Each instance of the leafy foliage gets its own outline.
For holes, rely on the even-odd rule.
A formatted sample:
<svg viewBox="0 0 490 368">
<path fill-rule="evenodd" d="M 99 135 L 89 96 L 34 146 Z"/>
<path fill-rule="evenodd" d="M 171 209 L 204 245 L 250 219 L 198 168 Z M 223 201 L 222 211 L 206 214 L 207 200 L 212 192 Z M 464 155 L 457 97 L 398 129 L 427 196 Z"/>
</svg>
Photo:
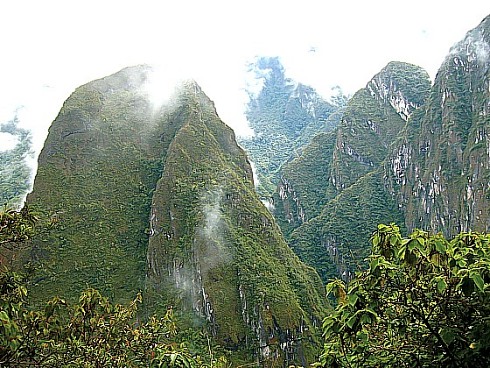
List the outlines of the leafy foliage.
<svg viewBox="0 0 490 368">
<path fill-rule="evenodd" d="M 34 227 L 38 219 L 37 214 L 31 210 L 28 206 L 25 206 L 19 211 L 5 207 L 0 212 L 0 266 L 10 267 L 13 261 L 18 254 L 21 248 L 25 248 L 25 242 L 35 235 Z"/>
<path fill-rule="evenodd" d="M 368 257 L 369 268 L 359 273 L 347 286 L 339 280 L 329 283 L 327 291 L 336 296 L 338 304 L 334 312 L 323 320 L 325 343 L 321 362 L 323 366 L 342 367 L 371 367 L 388 366 L 413 367 L 488 367 L 490 363 L 490 321 L 488 317 L 490 312 L 490 235 L 463 233 L 448 241 L 440 234 L 432 235 L 416 229 L 408 238 L 402 238 L 396 225 L 380 225 L 372 237 L 372 254 Z"/>
<path fill-rule="evenodd" d="M 5 207 L 3 211 L 0 211 L 0 247 L 6 247 L 26 241 L 32 236 L 34 226 L 37 221 L 37 217 L 35 213 L 31 211 L 29 207 L 25 206 L 19 211 Z"/>
<path fill-rule="evenodd" d="M 170 307 L 162 318 L 151 317 L 147 322 L 142 322 L 137 314 L 137 305 L 143 301 L 140 293 L 129 305 L 112 304 L 96 290 L 88 289 L 81 293 L 78 303 L 70 304 L 60 297 L 54 297 L 40 309 L 29 308 L 27 294 L 27 281 L 25 277 L 4 267 L 0 271 L 0 366 L 5 367 L 32 366 L 65 367 L 203 367 L 224 367 L 227 362 L 225 356 L 214 359 L 209 341 L 206 346 L 209 350 L 209 357 L 206 349 L 190 349 L 177 334 L 177 328 L 173 318 L 173 311 Z M 26 208 L 19 212 L 8 210 L 1 214 L 0 239 L 0 247 L 20 246 L 29 237 L 37 218 Z M 194 336 L 193 346 L 203 338 Z M 200 351 L 205 353 L 202 359 Z"/>
<path fill-rule="evenodd" d="M 11 272 L 0 273 L 0 285 L 2 292 L 0 303 L 0 364 L 4 367 L 30 366 L 69 367 L 199 367 L 224 367 L 226 363 L 224 356 L 215 361 L 207 363 L 198 353 L 190 351 L 185 343 L 177 343 L 177 329 L 172 317 L 172 309 L 168 310 L 164 317 L 158 319 L 152 316 L 147 323 L 136 320 L 137 305 L 141 302 L 141 295 L 127 305 L 112 304 L 96 290 L 88 289 L 81 294 L 78 303 L 71 305 L 61 298 L 55 297 L 39 310 L 26 309 L 27 291 L 24 283 L 19 275 Z"/>
</svg>

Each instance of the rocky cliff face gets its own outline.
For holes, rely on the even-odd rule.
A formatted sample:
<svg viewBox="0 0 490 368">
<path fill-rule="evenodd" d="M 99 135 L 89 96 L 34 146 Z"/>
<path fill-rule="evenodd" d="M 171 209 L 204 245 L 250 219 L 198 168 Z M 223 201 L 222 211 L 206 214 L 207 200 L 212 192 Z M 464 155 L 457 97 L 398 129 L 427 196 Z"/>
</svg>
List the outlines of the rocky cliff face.
<svg viewBox="0 0 490 368">
<path fill-rule="evenodd" d="M 341 191 L 354 183 L 360 178 L 380 166 L 389 153 L 390 146 L 404 126 L 405 122 L 414 110 L 420 107 L 428 93 L 430 86 L 429 78 L 426 72 L 420 68 L 410 64 L 398 62 L 391 62 L 370 81 L 365 88 L 358 91 L 349 102 L 337 131 L 336 148 L 333 155 L 332 172 L 331 182 L 337 191 Z"/>
<path fill-rule="evenodd" d="M 324 205 L 336 195 L 336 190 L 331 184 L 331 166 L 333 151 L 335 150 L 336 136 L 335 132 L 317 134 L 304 149 L 299 157 L 287 163 L 282 167 L 281 175 L 274 198 L 274 215 L 278 220 L 282 230 L 288 236 L 296 228 L 305 222 L 319 215 Z"/>
<path fill-rule="evenodd" d="M 324 163 L 316 162 L 317 167 L 329 167 L 329 185 L 336 194 L 322 208 L 320 215 L 307 221 L 291 233 L 292 246 L 304 260 L 315 266 L 323 276 L 338 275 L 348 279 L 350 269 L 367 254 L 367 239 L 378 222 L 396 222 L 404 225 L 408 231 L 418 228 L 451 236 L 463 231 L 490 231 L 489 172 L 490 147 L 488 130 L 490 102 L 489 72 L 490 58 L 490 17 L 487 17 L 460 42 L 453 47 L 443 63 L 431 88 L 426 72 L 417 67 L 403 63 L 390 63 L 350 100 L 339 125 L 332 159 Z M 302 190 L 294 190 L 295 203 L 304 203 Z M 295 180 L 287 179 L 288 188 L 296 188 Z M 325 189 L 325 197 L 330 198 L 333 191 Z"/>
<path fill-rule="evenodd" d="M 314 270 L 302 264 L 287 246 L 274 220 L 255 194 L 251 168 L 244 152 L 236 143 L 233 131 L 219 119 L 212 103 L 195 82 L 188 82 L 179 87 L 171 101 L 160 107 L 150 103 L 146 95 L 149 68 L 142 66 L 128 69 L 78 88 L 66 102 L 50 129 L 47 141 L 39 159 L 39 168 L 28 203 L 45 211 L 51 218 L 50 229 L 33 242 L 33 254 L 40 267 L 34 279 L 33 296 L 42 299 L 56 294 L 74 298 L 82 288 L 96 287 L 116 301 L 131 299 L 139 290 L 145 290 L 147 309 L 152 312 L 171 305 L 187 320 L 205 322 L 210 332 L 220 344 L 251 360 L 278 360 L 290 363 L 304 364 L 314 357 L 317 326 L 326 304 L 320 280 Z"/>
<path fill-rule="evenodd" d="M 416 227 L 436 232 L 441 231 L 449 237 L 461 231 L 488 231 L 490 227 L 490 218 L 488 198 L 489 158 L 490 146 L 488 133 L 490 102 L 489 77 L 490 53 L 490 17 L 486 17 L 480 25 L 468 33 L 464 39 L 453 47 L 440 68 L 430 93 L 430 97 L 424 109 L 412 119 L 402 137 L 394 149 L 390 159 L 386 166 L 387 187 L 404 212 L 407 228 L 412 229 Z"/>
<path fill-rule="evenodd" d="M 284 167 L 282 180 L 278 185 L 280 201 L 276 200 L 276 209 L 282 209 L 283 213 L 276 211 L 276 215 L 279 219 L 290 209 L 288 225 L 297 218 L 296 229 L 287 226 L 286 234 L 290 234 L 291 245 L 304 261 L 314 266 L 325 280 L 336 275 L 348 280 L 361 260 L 369 253 L 369 236 L 379 222 L 404 222 L 394 200 L 385 191 L 383 176 L 383 163 L 391 152 L 391 145 L 405 125 L 409 117 L 420 108 L 430 89 L 430 83 L 427 73 L 420 68 L 407 63 L 393 62 L 388 65 L 350 99 L 343 113 L 340 123 L 329 141 L 319 136 L 303 151 L 303 155 Z M 290 204 L 287 193 L 292 194 L 296 208 Z M 298 207 L 303 211 L 303 217 L 296 215 Z M 314 188 L 318 188 L 321 195 L 315 194 Z M 322 142 L 317 149 L 314 144 Z M 291 208 L 296 210 L 295 217 Z"/>
</svg>

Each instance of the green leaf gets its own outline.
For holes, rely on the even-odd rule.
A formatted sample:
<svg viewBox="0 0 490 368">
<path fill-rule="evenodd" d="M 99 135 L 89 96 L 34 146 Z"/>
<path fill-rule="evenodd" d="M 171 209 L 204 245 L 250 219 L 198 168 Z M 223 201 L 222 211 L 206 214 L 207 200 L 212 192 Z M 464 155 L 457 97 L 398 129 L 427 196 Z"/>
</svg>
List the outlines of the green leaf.
<svg viewBox="0 0 490 368">
<path fill-rule="evenodd" d="M 7 322 L 11 321 L 10 320 L 9 316 L 8 315 L 5 311 L 0 311 L 0 321 Z"/>
<path fill-rule="evenodd" d="M 480 274 L 476 272 L 470 274 L 470 278 L 474 281 L 475 285 L 477 286 L 480 291 L 484 291 L 484 281 Z"/>
<path fill-rule="evenodd" d="M 410 251 L 412 251 L 419 245 L 417 240 L 415 239 L 411 239 L 407 244 L 407 249 Z"/>
<path fill-rule="evenodd" d="M 362 314 L 360 322 L 362 323 L 360 324 L 370 324 L 371 322 L 371 318 L 370 314 L 366 313 Z"/>
<path fill-rule="evenodd" d="M 447 284 L 445 280 L 442 277 L 437 283 L 437 290 L 439 293 L 443 293 L 446 289 L 447 288 Z"/>
<path fill-rule="evenodd" d="M 370 268 L 371 272 L 374 272 L 377 267 L 378 267 L 380 260 L 379 258 L 375 258 L 371 260 L 370 264 Z"/>
<path fill-rule="evenodd" d="M 438 240 L 436 240 L 435 243 L 435 249 L 440 253 L 445 253 L 446 251 L 446 246 L 442 241 Z"/>
<path fill-rule="evenodd" d="M 448 328 L 442 328 L 439 332 L 440 335 L 444 342 L 448 345 L 452 343 L 454 341 L 455 335 L 452 329 Z"/>
<path fill-rule="evenodd" d="M 350 294 L 349 293 L 348 298 L 349 305 L 354 306 L 355 306 L 356 303 L 358 299 L 358 295 L 356 294 Z"/>
<path fill-rule="evenodd" d="M 355 313 L 353 316 L 349 318 L 349 319 L 346 323 L 347 326 L 352 329 L 357 320 L 357 316 Z"/>
</svg>

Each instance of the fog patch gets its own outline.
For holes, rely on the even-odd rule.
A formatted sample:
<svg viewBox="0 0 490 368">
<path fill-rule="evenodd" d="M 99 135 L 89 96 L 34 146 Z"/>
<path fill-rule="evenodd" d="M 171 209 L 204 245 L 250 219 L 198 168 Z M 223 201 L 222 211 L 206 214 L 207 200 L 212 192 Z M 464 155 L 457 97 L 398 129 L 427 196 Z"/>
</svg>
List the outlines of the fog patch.
<svg viewBox="0 0 490 368">
<path fill-rule="evenodd" d="M 457 43 L 451 48 L 449 53 L 449 57 L 457 57 L 466 56 L 467 60 L 471 62 L 475 61 L 480 64 L 487 64 L 490 59 L 490 45 L 486 42 L 482 33 L 476 30 L 471 31 L 461 43 Z M 459 63 L 455 58 L 454 63 Z"/>
<path fill-rule="evenodd" d="M 19 141 L 18 137 L 9 133 L 3 132 L 0 131 L 0 152 L 11 150 L 17 145 Z"/>
<path fill-rule="evenodd" d="M 162 65 L 151 65 L 146 72 L 145 80 L 141 86 L 140 91 L 145 98 L 146 96 L 152 107 L 154 112 L 158 111 L 162 106 L 170 103 L 175 95 L 178 86 L 180 86 L 186 78 L 185 78 L 175 71 Z"/>
<path fill-rule="evenodd" d="M 0 186 L 2 190 L 0 192 L 0 201 L 2 205 L 6 204 L 10 207 L 16 208 L 21 207 L 24 202 L 28 192 L 31 188 L 33 177 L 33 171 L 32 167 L 34 160 L 34 153 L 32 149 L 32 141 L 30 131 L 19 127 L 19 121 L 16 116 L 10 121 L 0 124 Z"/>
<path fill-rule="evenodd" d="M 253 180 L 255 188 L 258 188 L 260 184 L 260 182 L 256 165 L 255 164 L 253 161 L 249 160 L 250 165 L 252 170 L 253 178 Z"/>
<path fill-rule="evenodd" d="M 265 68 L 261 65 L 260 60 L 264 58 L 260 57 L 256 57 L 254 61 L 249 63 L 245 76 L 246 90 L 251 100 L 252 99 L 256 99 L 264 88 L 265 82 L 270 76 L 272 72 L 272 68 Z"/>
<path fill-rule="evenodd" d="M 270 213 L 274 213 L 275 209 L 273 198 L 272 197 L 268 199 L 261 199 L 261 201 L 266 208 Z"/>
<path fill-rule="evenodd" d="M 202 199 L 202 210 L 203 216 L 201 224 L 196 233 L 196 238 L 200 246 L 198 250 L 199 257 L 200 271 L 203 276 L 210 270 L 220 265 L 231 262 L 232 258 L 225 235 L 228 231 L 228 227 L 223 217 L 221 210 L 223 192 L 221 188 L 218 188 L 205 194 Z"/>
</svg>

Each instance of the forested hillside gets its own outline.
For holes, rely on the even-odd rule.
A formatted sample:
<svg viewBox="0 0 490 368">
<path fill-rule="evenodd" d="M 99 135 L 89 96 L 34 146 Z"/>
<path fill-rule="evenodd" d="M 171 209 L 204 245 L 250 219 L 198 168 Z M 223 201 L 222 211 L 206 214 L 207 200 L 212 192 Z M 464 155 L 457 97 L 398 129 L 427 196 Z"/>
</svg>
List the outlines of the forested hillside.
<svg viewBox="0 0 490 368">
<path fill-rule="evenodd" d="M 142 289 L 145 314 L 162 313 L 171 305 L 185 326 L 200 331 L 203 325 L 216 343 L 236 352 L 235 359 L 247 362 L 254 359 L 261 361 L 312 362 L 319 346 L 316 329 L 327 304 L 321 282 L 316 272 L 302 263 L 286 244 L 274 219 L 259 200 L 254 189 L 251 167 L 243 150 L 237 145 L 233 131 L 219 119 L 213 104 L 195 82 L 186 82 L 177 88 L 173 97 L 161 106 L 152 105 L 145 94 L 149 67 L 141 66 L 125 69 L 113 75 L 81 86 L 68 99 L 51 127 L 41 155 L 33 191 L 28 197 L 27 204 L 38 209 L 50 220 L 49 229 L 32 239 L 31 259 L 35 260 L 36 270 L 32 278 L 31 292 L 33 300 L 39 303 L 57 294 L 73 301 L 85 287 L 95 288 L 112 301 L 128 303 Z"/>
<path fill-rule="evenodd" d="M 257 169 L 259 185 L 258 190 L 262 196 L 269 196 L 273 193 L 276 181 L 280 176 L 279 171 L 286 162 L 299 155 L 303 147 L 318 133 L 331 131 L 338 123 L 340 116 L 336 113 L 341 106 L 331 104 L 323 99 L 313 88 L 294 81 L 286 77 L 284 68 L 277 57 L 271 58 L 259 58 L 253 66 L 252 70 L 258 80 L 262 85 L 259 92 L 254 94 L 250 92 L 250 100 L 247 107 L 247 118 L 254 133 L 253 137 L 240 138 L 239 142 L 246 150 Z M 338 98 L 339 104 L 343 103 L 342 99 Z"/>
<path fill-rule="evenodd" d="M 17 116 L 11 121 L 0 125 L 0 133 L 7 133 L 17 139 L 15 146 L 11 149 L 3 150 L 0 151 L 0 205 L 6 205 L 9 207 L 17 208 L 21 206 L 26 194 L 30 187 L 31 169 L 26 161 L 33 153 L 31 147 L 31 133 L 27 130 L 19 127 Z"/>
<path fill-rule="evenodd" d="M 284 166 L 276 197 L 276 215 L 289 237 L 291 246 L 304 261 L 315 266 L 325 280 L 338 274 L 348 280 L 369 252 L 368 240 L 371 233 L 378 223 L 403 222 L 403 217 L 394 200 L 386 193 L 384 185 L 383 164 L 390 152 L 391 144 L 402 130 L 411 114 L 419 108 L 428 94 L 430 83 L 427 73 L 420 68 L 407 63 L 393 62 L 388 65 L 350 99 L 343 113 L 340 123 L 333 133 L 317 136 L 304 150 L 302 156 Z"/>
</svg>

